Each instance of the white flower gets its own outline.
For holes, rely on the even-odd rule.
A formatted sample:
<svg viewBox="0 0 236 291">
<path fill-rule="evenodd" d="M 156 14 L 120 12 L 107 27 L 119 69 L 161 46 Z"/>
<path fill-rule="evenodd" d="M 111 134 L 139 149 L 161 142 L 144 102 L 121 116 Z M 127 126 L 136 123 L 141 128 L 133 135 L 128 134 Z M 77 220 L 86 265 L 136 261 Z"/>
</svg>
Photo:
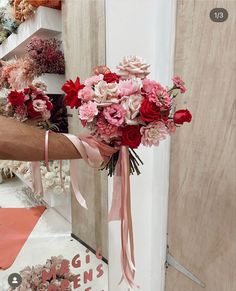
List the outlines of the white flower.
<svg viewBox="0 0 236 291">
<path fill-rule="evenodd" d="M 139 113 L 139 111 L 143 97 L 140 95 L 132 95 L 123 99 L 122 104 L 124 108 L 126 111 L 126 115 L 125 119 L 127 124 L 130 125 L 134 125 L 138 124 L 138 120 L 137 122 L 135 119 Z"/>
</svg>

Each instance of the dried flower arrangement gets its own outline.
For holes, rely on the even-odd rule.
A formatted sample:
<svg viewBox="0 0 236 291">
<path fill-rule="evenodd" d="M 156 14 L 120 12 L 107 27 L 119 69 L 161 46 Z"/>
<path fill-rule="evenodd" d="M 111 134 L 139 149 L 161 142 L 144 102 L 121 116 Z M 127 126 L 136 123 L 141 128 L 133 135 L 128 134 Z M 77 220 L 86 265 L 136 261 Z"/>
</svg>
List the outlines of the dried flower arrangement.
<svg viewBox="0 0 236 291">
<path fill-rule="evenodd" d="M 33 82 L 34 78 L 46 73 L 64 74 L 65 70 L 65 62 L 63 53 L 61 50 L 61 41 L 54 38 L 50 39 L 44 39 L 33 37 L 27 46 L 26 55 L 22 58 L 16 58 L 8 61 L 4 61 L 0 60 L 0 88 L 9 88 L 13 89 L 18 90 L 22 89 L 29 85 Z"/>
<path fill-rule="evenodd" d="M 0 44 L 10 35 L 13 33 L 15 33 L 19 25 L 19 21 L 18 23 L 14 18 L 14 11 L 10 1 L 8 1 L 6 5 L 0 8 Z"/>
<path fill-rule="evenodd" d="M 52 8 L 59 9 L 61 8 L 61 1 L 59 0 L 16 0 L 12 1 L 14 2 L 15 19 L 18 21 L 23 22 L 33 15 L 38 7 L 40 6 L 44 6 Z"/>
<path fill-rule="evenodd" d="M 26 58 L 32 62 L 34 72 L 35 72 L 36 77 L 44 73 L 50 73 L 65 74 L 65 62 L 63 53 L 61 49 L 61 41 L 54 38 L 50 39 L 44 39 L 37 37 L 33 37 L 30 41 L 26 47 L 26 53 L 27 51 Z"/>
</svg>

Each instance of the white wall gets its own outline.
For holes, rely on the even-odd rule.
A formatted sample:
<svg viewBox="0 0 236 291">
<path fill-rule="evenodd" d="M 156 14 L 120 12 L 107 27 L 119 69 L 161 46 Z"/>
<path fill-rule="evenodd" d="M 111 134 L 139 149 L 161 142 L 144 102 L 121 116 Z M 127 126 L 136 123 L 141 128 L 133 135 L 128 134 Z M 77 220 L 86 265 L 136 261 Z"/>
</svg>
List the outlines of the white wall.
<svg viewBox="0 0 236 291">
<path fill-rule="evenodd" d="M 107 65 L 113 69 L 125 55 L 138 55 L 144 57 L 151 65 L 151 73 L 150 77 L 164 84 L 169 84 L 172 75 L 174 43 L 175 11 L 175 1 L 169 0 L 106 0 L 106 22 L 107 36 L 106 40 L 107 50 Z M 138 177 L 132 177 L 132 206 L 136 255 L 136 283 L 140 285 L 142 291 L 160 291 L 164 290 L 164 283 L 167 221 L 167 209 L 169 178 L 169 156 L 170 146 L 169 139 L 161 144 L 158 148 L 140 148 L 138 152 L 140 156 L 145 163 L 141 170 L 143 174 Z M 121 275 L 120 262 L 120 224 L 117 222 L 111 222 L 109 228 L 109 291 L 123 291 L 129 289 L 124 286 L 117 286 Z M 112 187 L 112 181 L 109 182 L 109 195 L 111 199 Z"/>
</svg>

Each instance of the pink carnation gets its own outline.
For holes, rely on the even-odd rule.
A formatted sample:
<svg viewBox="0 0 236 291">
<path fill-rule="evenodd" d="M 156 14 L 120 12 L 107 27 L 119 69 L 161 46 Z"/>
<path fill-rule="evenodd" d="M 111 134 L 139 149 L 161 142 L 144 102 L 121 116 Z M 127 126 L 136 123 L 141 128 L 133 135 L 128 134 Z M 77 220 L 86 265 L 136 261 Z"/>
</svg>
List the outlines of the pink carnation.
<svg viewBox="0 0 236 291">
<path fill-rule="evenodd" d="M 161 107 L 163 105 L 168 107 L 171 103 L 171 98 L 166 89 L 160 84 L 153 80 L 145 79 L 142 81 L 143 85 L 143 94 L 148 98 L 150 102 L 152 102 L 156 103 L 156 105 Z"/>
<path fill-rule="evenodd" d="M 89 122 L 93 121 L 94 116 L 98 114 L 98 110 L 97 106 L 94 102 L 90 101 L 88 103 L 84 103 L 83 105 L 79 107 L 79 117 L 81 120 L 85 120 L 85 121 Z"/>
<path fill-rule="evenodd" d="M 121 126 L 124 121 L 126 113 L 125 109 L 120 105 L 118 104 L 112 104 L 112 105 L 105 107 L 104 111 L 103 109 L 103 114 L 105 118 L 109 123 L 118 127 Z"/>
<path fill-rule="evenodd" d="M 118 127 L 107 122 L 103 116 L 99 116 L 97 123 L 97 131 L 98 133 L 101 137 L 103 139 L 106 141 L 109 141 L 111 138 L 118 137 L 121 135 L 121 132 L 119 132 L 119 128 Z"/>
<path fill-rule="evenodd" d="M 134 94 L 138 92 L 140 87 L 140 85 L 137 80 L 131 79 L 128 80 L 120 81 L 118 86 L 120 94 L 120 96 L 129 96 Z"/>
<path fill-rule="evenodd" d="M 174 76 L 172 79 L 176 88 L 180 89 L 181 94 L 182 93 L 185 93 L 187 89 L 186 88 L 184 85 L 185 85 L 184 81 L 178 76 Z"/>
<path fill-rule="evenodd" d="M 150 123 L 146 126 L 141 128 L 141 132 L 142 138 L 141 143 L 145 146 L 149 146 L 149 147 L 153 145 L 158 146 L 160 141 L 165 139 L 168 134 L 169 134 L 167 129 L 164 123 L 159 121 L 155 122 L 152 122 Z"/>
<path fill-rule="evenodd" d="M 87 101 L 92 100 L 94 96 L 94 92 L 91 87 L 85 86 L 87 87 L 85 87 L 81 90 L 80 90 L 78 94 L 78 98 L 82 99 L 83 101 Z"/>
<path fill-rule="evenodd" d="M 95 75 L 91 77 L 86 79 L 84 83 L 86 86 L 90 86 L 90 87 L 97 84 L 101 81 L 103 80 L 104 75 L 100 74 L 99 75 Z"/>
</svg>

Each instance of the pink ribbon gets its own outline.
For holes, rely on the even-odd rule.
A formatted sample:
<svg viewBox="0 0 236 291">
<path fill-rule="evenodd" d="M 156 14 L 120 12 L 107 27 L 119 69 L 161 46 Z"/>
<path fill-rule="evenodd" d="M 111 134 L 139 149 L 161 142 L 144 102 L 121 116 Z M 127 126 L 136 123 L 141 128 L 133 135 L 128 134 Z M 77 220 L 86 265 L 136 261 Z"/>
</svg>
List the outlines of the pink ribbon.
<svg viewBox="0 0 236 291">
<path fill-rule="evenodd" d="M 40 166 L 40 162 L 33 162 L 29 163 L 31 164 L 32 184 L 32 188 L 35 195 L 38 196 L 42 197 L 43 195 L 43 187 L 41 175 Z"/>
<path fill-rule="evenodd" d="M 80 135 L 76 136 L 71 134 L 63 134 L 74 146 L 78 152 L 78 153 L 88 164 L 94 168 L 100 168 L 103 163 L 107 163 L 112 155 L 119 150 L 119 156 L 116 167 L 114 180 L 112 204 L 109 214 L 109 221 L 117 220 L 121 221 L 121 253 L 122 277 L 120 283 L 125 279 L 128 284 L 131 288 L 139 287 L 134 284 L 135 270 L 134 243 L 132 222 L 131 205 L 130 180 L 129 149 L 125 146 L 121 146 L 120 149 L 111 147 L 97 140 L 92 135 Z M 77 160 L 70 160 L 70 171 L 72 188 L 77 199 L 81 206 L 87 209 L 87 204 L 81 193 L 77 182 L 78 176 L 78 165 Z M 42 183 L 40 171 L 40 162 L 32 162 L 33 186 L 36 193 L 42 193 Z M 46 132 L 45 139 L 45 160 L 47 166 L 48 164 L 48 132 Z"/>
<path fill-rule="evenodd" d="M 121 246 L 122 250 L 121 255 L 121 259 L 122 271 L 123 275 L 119 284 L 125 279 L 128 284 L 131 288 L 137 288 L 138 286 L 134 283 L 135 271 L 134 241 L 133 234 L 131 207 L 130 177 L 129 152 L 128 147 L 125 146 L 121 146 L 119 154 L 119 158 L 116 167 L 116 171 L 114 179 L 112 204 L 111 209 L 109 215 L 109 221 L 117 220 L 121 221 Z"/>
</svg>

